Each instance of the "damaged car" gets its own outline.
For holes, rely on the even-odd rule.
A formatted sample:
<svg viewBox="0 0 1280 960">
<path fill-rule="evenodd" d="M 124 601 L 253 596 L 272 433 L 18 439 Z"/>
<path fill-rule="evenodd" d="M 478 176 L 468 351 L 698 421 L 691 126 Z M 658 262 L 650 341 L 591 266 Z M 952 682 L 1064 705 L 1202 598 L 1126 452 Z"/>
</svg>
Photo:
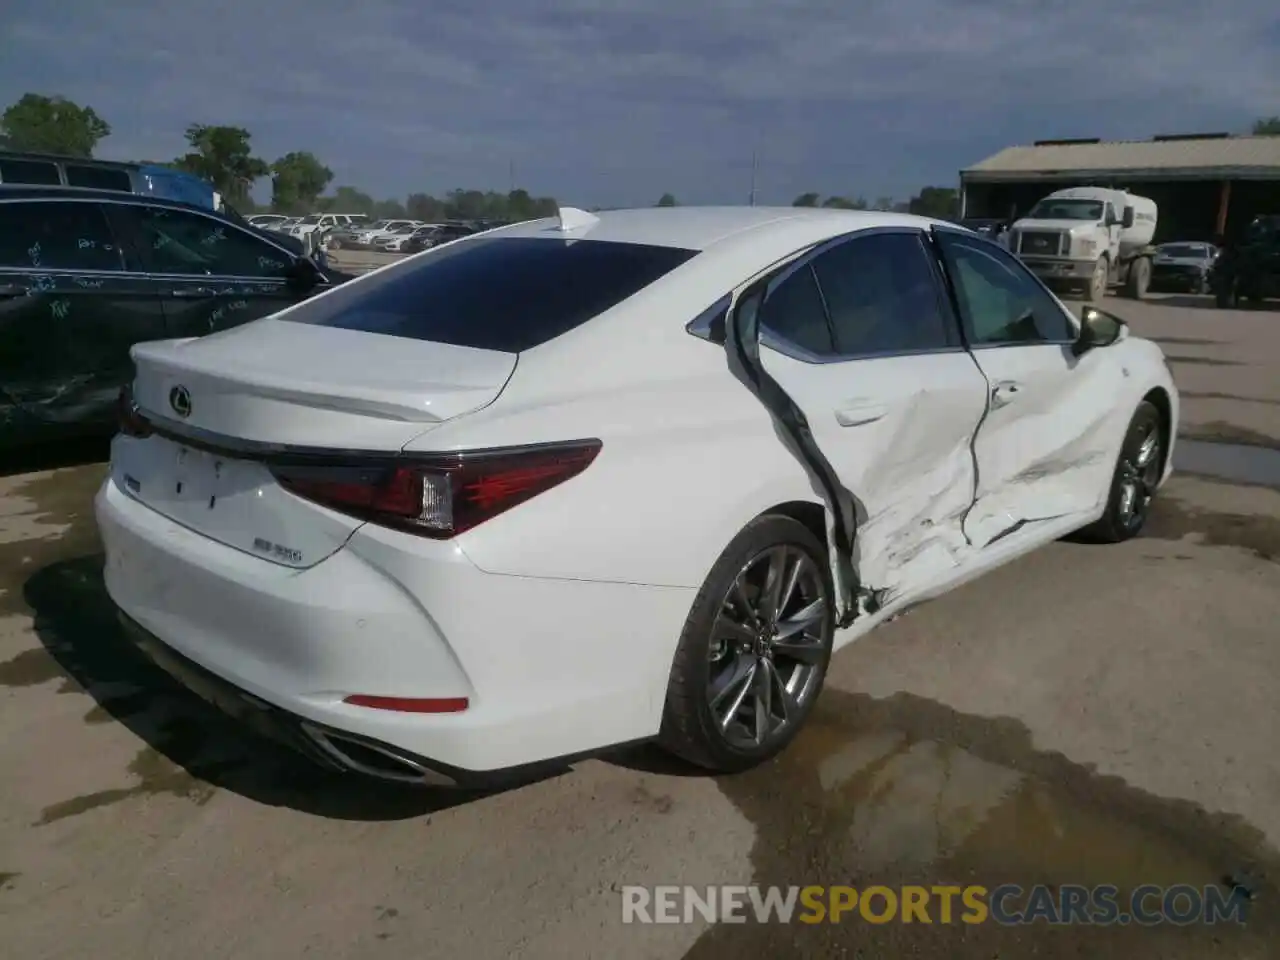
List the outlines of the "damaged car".
<svg viewBox="0 0 1280 960">
<path fill-rule="evenodd" d="M 234 217 L 194 205 L 113 191 L 54 186 L 0 186 L 0 450 L 38 447 L 74 439 L 110 437 L 116 430 L 118 390 L 133 377 L 129 348 L 142 341 L 203 335 L 262 317 L 350 278 L 312 261 L 269 232 L 243 225 Z"/>
<path fill-rule="evenodd" d="M 105 583 L 130 637 L 162 667 L 247 724 L 334 769 L 416 784 L 487 785 L 634 741 L 652 741 L 710 771 L 745 770 L 780 752 L 806 723 L 835 651 L 904 611 L 1071 532 L 1114 543 L 1137 535 L 1169 470 L 1179 399 L 1160 347 L 1091 305 L 1076 317 L 1015 256 L 970 230 L 906 214 L 831 210 L 688 207 L 560 215 L 467 237 L 357 279 L 255 323 L 212 336 L 136 346 L 137 377 L 121 398 L 121 426 L 95 507 L 106 552 Z"/>
</svg>

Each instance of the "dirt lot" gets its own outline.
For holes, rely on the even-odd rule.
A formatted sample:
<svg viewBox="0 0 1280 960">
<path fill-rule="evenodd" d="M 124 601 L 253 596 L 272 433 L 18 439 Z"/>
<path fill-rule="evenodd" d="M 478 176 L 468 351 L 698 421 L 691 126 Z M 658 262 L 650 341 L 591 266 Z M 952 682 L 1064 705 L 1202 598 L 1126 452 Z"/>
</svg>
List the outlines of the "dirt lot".
<svg viewBox="0 0 1280 960">
<path fill-rule="evenodd" d="M 16 957 L 347 957 L 746 958 L 780 956 L 1006 956 L 1261 957 L 1280 949 L 1273 882 L 1280 859 L 1280 492 L 1240 454 L 1226 454 L 1253 486 L 1181 474 L 1166 488 L 1144 538 L 1116 548 L 1059 543 L 897 621 L 839 655 L 813 724 L 781 759 L 758 772 L 717 780 L 695 775 L 644 749 L 581 764 L 565 775 L 507 793 L 481 797 L 406 792 L 332 778 L 251 740 L 131 655 L 121 643 L 103 595 L 90 502 L 101 464 L 0 478 L 0 943 Z M 1065 929 L 847 923 L 837 926 L 621 925 L 622 884 L 1113 883 L 1216 883 L 1229 876 L 1249 881 L 1259 897 L 1249 928 Z M 1280 313 L 1218 313 L 1187 297 L 1113 308 L 1162 342 L 1184 393 L 1185 434 L 1280 449 Z"/>
</svg>

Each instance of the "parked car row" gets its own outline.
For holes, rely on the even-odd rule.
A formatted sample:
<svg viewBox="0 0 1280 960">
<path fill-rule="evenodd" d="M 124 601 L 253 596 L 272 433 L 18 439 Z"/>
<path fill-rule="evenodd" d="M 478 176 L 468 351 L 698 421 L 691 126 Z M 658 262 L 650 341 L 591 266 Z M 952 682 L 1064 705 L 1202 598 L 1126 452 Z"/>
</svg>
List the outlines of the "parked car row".
<svg viewBox="0 0 1280 960">
<path fill-rule="evenodd" d="M 509 221 L 487 220 L 453 220 L 440 223 L 430 223 L 408 218 L 397 219 L 387 218 L 371 221 L 362 214 L 313 214 L 303 217 L 291 217 L 281 214 L 255 214 L 246 219 L 255 226 L 297 239 L 314 247 L 328 250 L 345 249 L 411 253 L 481 231 L 507 225 Z"/>
</svg>

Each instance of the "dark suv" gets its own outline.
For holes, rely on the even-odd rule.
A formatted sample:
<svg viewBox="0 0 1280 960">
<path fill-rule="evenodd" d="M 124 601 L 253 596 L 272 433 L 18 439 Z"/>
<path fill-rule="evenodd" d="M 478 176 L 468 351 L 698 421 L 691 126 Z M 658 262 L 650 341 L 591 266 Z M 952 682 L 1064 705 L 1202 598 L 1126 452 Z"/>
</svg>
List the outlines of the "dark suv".
<svg viewBox="0 0 1280 960">
<path fill-rule="evenodd" d="M 1210 277 L 1210 285 L 1220 308 L 1235 308 L 1245 301 L 1259 306 L 1266 299 L 1280 297 L 1280 214 L 1256 217 L 1242 242 L 1228 243 L 1214 264 Z"/>
<path fill-rule="evenodd" d="M 129 348 L 141 341 L 204 335 L 270 314 L 352 277 L 321 266 L 231 218 L 205 208 L 157 198 L 133 196 L 114 191 L 44 186 L 0 186 L 0 449 L 114 432 L 117 391 L 133 376 Z"/>
</svg>

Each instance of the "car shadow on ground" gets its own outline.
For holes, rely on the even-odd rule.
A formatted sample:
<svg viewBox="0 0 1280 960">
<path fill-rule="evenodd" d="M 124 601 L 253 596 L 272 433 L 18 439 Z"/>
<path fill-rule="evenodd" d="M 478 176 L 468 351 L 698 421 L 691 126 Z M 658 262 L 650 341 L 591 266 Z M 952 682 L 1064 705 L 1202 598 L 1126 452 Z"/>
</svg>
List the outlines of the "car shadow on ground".
<svg viewBox="0 0 1280 960">
<path fill-rule="evenodd" d="M 24 598 L 33 613 L 35 633 L 51 663 L 31 665 L 34 671 L 46 670 L 49 681 L 64 675 L 63 693 L 85 692 L 95 702 L 84 718 L 87 724 L 119 722 L 146 744 L 128 768 L 136 782 L 128 789 L 103 791 L 71 799 L 44 813 L 46 822 L 133 796 L 166 793 L 205 802 L 221 788 L 266 805 L 287 807 L 326 818 L 362 821 L 398 820 L 421 816 L 479 799 L 492 792 L 405 786 L 325 770 L 287 748 L 254 735 L 186 689 L 144 657 L 125 637 L 102 581 L 102 555 L 98 554 L 54 563 L 38 571 L 25 583 Z"/>
<path fill-rule="evenodd" d="M 74 441 L 53 445 L 26 447 L 6 452 L 3 463 L 0 467 L 0 477 L 14 476 L 27 473 L 65 468 L 106 461 L 109 457 L 110 441 L 101 439 Z"/>
</svg>

